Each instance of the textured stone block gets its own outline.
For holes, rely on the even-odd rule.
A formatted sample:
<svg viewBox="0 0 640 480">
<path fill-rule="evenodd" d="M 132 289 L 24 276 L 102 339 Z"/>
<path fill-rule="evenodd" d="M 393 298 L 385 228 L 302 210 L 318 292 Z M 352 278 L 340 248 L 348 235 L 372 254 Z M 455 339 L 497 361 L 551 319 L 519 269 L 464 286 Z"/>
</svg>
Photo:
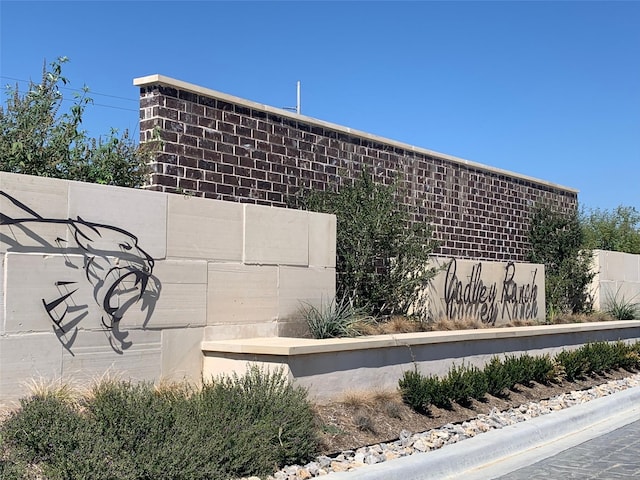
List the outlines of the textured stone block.
<svg viewBox="0 0 640 480">
<path fill-rule="evenodd" d="M 67 326 L 69 332 L 75 328 L 90 329 L 102 329 L 101 318 L 106 314 L 94 296 L 94 287 L 87 279 L 83 268 L 84 262 L 83 257 L 78 255 L 52 255 L 13 253 L 8 252 L 5 259 L 6 288 L 5 295 L 5 331 L 9 333 L 26 332 L 51 332 L 55 325 L 53 319 L 61 320 L 61 326 Z M 50 309 L 48 313 L 46 303 Z"/>
<path fill-rule="evenodd" d="M 207 262 L 191 260 L 163 260 L 155 263 L 153 278 L 149 280 L 147 292 L 127 310 L 121 322 L 122 329 L 146 327 L 152 329 L 172 327 L 201 326 L 206 325 L 207 269 Z M 134 288 L 134 280 L 129 280 L 124 284 Z"/>
<path fill-rule="evenodd" d="M 196 258 L 217 261 L 242 261 L 243 247 L 243 227 L 244 209 L 242 204 L 200 198 L 181 195 L 170 195 L 168 199 L 168 210 L 169 214 L 167 226 L 167 255 L 171 257 Z"/>
<path fill-rule="evenodd" d="M 122 251 L 122 245 L 128 245 L 129 253 L 141 255 L 135 248 L 136 247 L 155 259 L 160 259 L 166 257 L 167 215 L 167 195 L 160 193 L 136 189 L 71 182 L 69 186 L 69 217 L 73 219 L 81 218 L 87 222 L 106 226 L 93 233 L 89 228 L 82 231 L 91 238 L 89 245 L 93 249 Z"/>
<path fill-rule="evenodd" d="M 0 252 L 0 335 L 3 335 L 5 332 L 5 304 L 4 285 L 5 269 L 4 271 L 5 255 Z"/>
<path fill-rule="evenodd" d="M 9 251 L 25 252 L 30 251 L 51 252 L 61 248 L 55 239 L 65 239 L 69 230 L 68 224 L 62 223 L 43 222 L 38 220 L 47 219 L 57 219 L 63 221 L 68 220 L 68 190 L 69 182 L 61 180 L 0 172 L 0 213 L 14 220 L 22 219 L 27 221 L 13 224 L 0 224 L 0 252 Z"/>
<path fill-rule="evenodd" d="M 191 382 L 198 383 L 201 381 L 202 369 L 202 360 L 203 356 L 201 348 L 201 343 L 203 339 L 203 328 L 183 328 L 181 329 L 166 329 L 162 331 L 162 378 L 173 381 L 180 381 L 185 380 Z"/>
<path fill-rule="evenodd" d="M 278 320 L 298 320 L 302 318 L 301 310 L 309 305 L 320 307 L 327 304 L 335 295 L 336 282 L 335 269 L 331 268 L 310 268 L 288 267 L 279 267 L 278 310 Z"/>
<path fill-rule="evenodd" d="M 62 372 L 62 352 L 63 348 L 53 333 L 39 333 L 24 335 L 9 335 L 0 337 L 0 405 L 10 405 L 29 393 L 29 382 L 38 380 L 47 381 L 60 379 Z"/>
<path fill-rule="evenodd" d="M 106 332 L 81 332 L 70 349 L 63 351 L 62 360 L 62 374 L 64 378 L 75 379 L 83 383 L 96 380 L 104 376 L 112 376 L 139 381 L 147 380 L 152 381 L 160 378 L 161 370 L 161 331 L 147 331 L 133 330 L 123 333 L 127 336 L 121 341 L 115 341 L 116 349 L 112 348 L 110 342 L 112 333 Z"/>
<path fill-rule="evenodd" d="M 309 219 L 308 212 L 302 211 L 257 205 L 244 205 L 245 211 L 245 229 L 244 262 L 250 264 L 285 265 L 296 265 L 307 266 L 309 261 Z"/>
<path fill-rule="evenodd" d="M 277 295 L 278 277 L 277 266 L 264 266 L 209 263 L 208 268 L 207 318 L 207 325 L 258 323 L 263 322 L 267 323 L 276 320 L 278 312 L 278 302 Z"/>
<path fill-rule="evenodd" d="M 274 320 L 275 321 L 250 324 L 230 324 L 212 325 L 205 327 L 204 334 L 204 340 L 227 340 L 258 337 L 261 338 L 278 336 L 278 322 Z"/>
<path fill-rule="evenodd" d="M 315 267 L 326 267 L 335 268 L 336 264 L 336 242 L 337 220 L 335 215 L 310 212 L 309 215 L 309 265 Z"/>
</svg>

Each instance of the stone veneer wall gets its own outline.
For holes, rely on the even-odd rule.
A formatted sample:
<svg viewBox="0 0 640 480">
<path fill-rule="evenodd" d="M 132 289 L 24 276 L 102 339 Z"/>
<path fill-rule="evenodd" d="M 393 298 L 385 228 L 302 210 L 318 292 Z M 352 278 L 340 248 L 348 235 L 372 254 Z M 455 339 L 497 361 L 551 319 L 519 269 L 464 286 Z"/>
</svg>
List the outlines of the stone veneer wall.
<svg viewBox="0 0 640 480">
<path fill-rule="evenodd" d="M 486 260 L 524 261 L 528 248 L 527 236 L 530 207 L 537 202 L 545 202 L 562 211 L 576 210 L 577 191 L 547 182 L 430 151 L 256 103 L 159 75 L 134 79 L 134 84 L 140 87 L 140 129 L 142 142 L 151 139 L 156 130 L 165 144 L 153 167 L 150 189 L 173 193 L 180 192 L 210 198 L 285 207 L 288 196 L 295 195 L 302 187 L 322 190 L 357 177 L 365 166 L 383 182 L 390 185 L 398 175 L 403 194 L 401 202 L 409 208 L 415 222 L 430 221 L 441 244 L 439 255 Z"/>
<path fill-rule="evenodd" d="M 224 202 L 194 197 L 4 173 L 0 172 L 0 397 L 0 404 L 16 400 L 27 391 L 27 382 L 38 377 L 76 381 L 96 379 L 108 372 L 142 380 L 201 378 L 202 366 L 201 342 L 248 337 L 270 337 L 298 333 L 305 328 L 299 314 L 301 302 L 317 305 L 335 294 L 335 216 L 258 205 Z"/>
<path fill-rule="evenodd" d="M 608 308 L 611 301 L 616 301 L 620 303 L 634 303 L 640 306 L 640 255 L 604 250 L 594 250 L 594 262 L 593 267 L 596 273 L 591 285 L 591 290 L 594 303 L 593 307 L 597 310 L 604 310 Z"/>
</svg>

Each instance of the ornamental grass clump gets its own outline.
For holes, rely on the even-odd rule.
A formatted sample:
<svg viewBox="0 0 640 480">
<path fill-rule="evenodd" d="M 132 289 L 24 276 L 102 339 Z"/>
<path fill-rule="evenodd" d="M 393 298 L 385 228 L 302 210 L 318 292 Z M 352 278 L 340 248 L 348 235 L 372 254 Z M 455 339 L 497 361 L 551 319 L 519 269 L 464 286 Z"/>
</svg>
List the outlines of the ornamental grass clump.
<svg viewBox="0 0 640 480">
<path fill-rule="evenodd" d="M 352 337 L 361 335 L 363 330 L 369 322 L 369 318 L 364 314 L 362 310 L 357 308 L 347 299 L 344 297 L 340 299 L 333 298 L 327 303 L 318 307 L 311 304 L 306 304 L 302 309 L 303 318 L 305 319 L 310 333 L 313 338 L 318 339 L 344 337 Z"/>
<path fill-rule="evenodd" d="M 606 299 L 604 311 L 617 320 L 632 320 L 640 318 L 640 303 L 634 302 L 637 296 L 637 295 L 628 300 L 624 295 L 618 297 L 619 291 L 614 295 L 608 295 Z"/>
</svg>

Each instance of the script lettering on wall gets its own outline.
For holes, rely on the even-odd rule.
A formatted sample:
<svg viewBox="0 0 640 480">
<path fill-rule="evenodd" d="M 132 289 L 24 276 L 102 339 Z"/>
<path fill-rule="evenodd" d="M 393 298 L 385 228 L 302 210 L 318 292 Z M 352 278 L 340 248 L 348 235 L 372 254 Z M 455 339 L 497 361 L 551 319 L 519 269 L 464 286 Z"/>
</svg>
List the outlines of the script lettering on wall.
<svg viewBox="0 0 640 480">
<path fill-rule="evenodd" d="M 14 197 L 0 190 L 0 196 L 6 198 L 11 211 L 0 212 L 0 225 L 10 227 L 0 234 L 0 241 L 8 247 L 7 251 L 27 253 L 45 253 L 63 257 L 66 275 L 50 285 L 43 285 L 41 301 L 43 313 L 51 320 L 53 329 L 63 346 L 70 352 L 77 335 L 80 322 L 89 315 L 88 304 L 83 303 L 87 289 L 101 312 L 100 324 L 107 335 L 110 347 L 119 354 L 132 345 L 127 339 L 128 333 L 120 330 L 120 321 L 133 305 L 138 304 L 146 313 L 143 326 L 148 323 L 160 293 L 162 283 L 153 275 L 154 261 L 141 247 L 136 236 L 120 227 L 87 221 L 81 218 L 45 218 Z M 52 224 L 65 225 L 70 233 L 64 238 L 47 239 L 43 227 Z M 17 239 L 26 236 L 29 240 L 28 244 Z"/>
<path fill-rule="evenodd" d="M 515 320 L 527 320 L 536 318 L 539 314 L 538 305 L 538 285 L 537 281 L 538 269 L 534 266 L 528 274 L 526 282 L 516 281 L 516 270 L 520 265 L 509 261 L 503 269 L 500 280 L 487 280 L 483 275 L 483 262 L 474 263 L 471 267 L 470 274 L 459 274 L 457 259 L 450 259 L 444 273 L 443 292 L 444 316 L 451 319 L 475 318 L 487 324 L 505 323 Z"/>
</svg>

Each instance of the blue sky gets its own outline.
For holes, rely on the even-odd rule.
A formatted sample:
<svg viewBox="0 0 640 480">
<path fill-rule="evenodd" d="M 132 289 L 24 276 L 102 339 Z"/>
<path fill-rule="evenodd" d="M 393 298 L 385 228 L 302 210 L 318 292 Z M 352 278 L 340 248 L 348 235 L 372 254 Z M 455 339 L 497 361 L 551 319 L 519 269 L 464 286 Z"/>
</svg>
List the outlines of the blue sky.
<svg viewBox="0 0 640 480">
<path fill-rule="evenodd" d="M 85 126 L 93 136 L 107 133 L 111 127 L 138 132 L 138 93 L 131 80 L 136 77 L 157 73 L 276 107 L 295 106 L 295 81 L 302 81 L 302 114 L 322 120 L 578 189 L 582 206 L 611 209 L 621 204 L 640 208 L 640 2 L 172 2 L 0 2 L 1 23 L 0 84 L 39 78 L 43 61 L 64 55 L 71 58 L 64 71 L 74 89 L 89 86 L 96 104 L 87 111 Z"/>
</svg>

